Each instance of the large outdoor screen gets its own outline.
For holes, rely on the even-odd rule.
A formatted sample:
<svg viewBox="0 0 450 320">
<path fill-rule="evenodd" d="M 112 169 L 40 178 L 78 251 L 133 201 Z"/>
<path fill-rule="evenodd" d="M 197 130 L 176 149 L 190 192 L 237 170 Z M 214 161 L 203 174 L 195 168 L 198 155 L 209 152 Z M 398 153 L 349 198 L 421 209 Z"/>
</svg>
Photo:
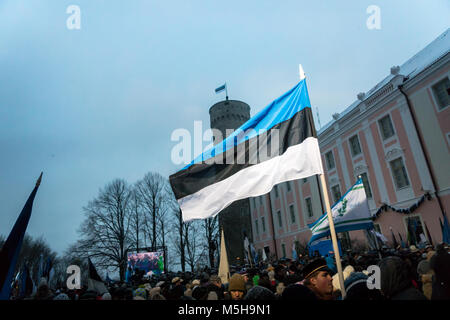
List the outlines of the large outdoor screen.
<svg viewBox="0 0 450 320">
<path fill-rule="evenodd" d="M 163 252 L 147 252 L 143 253 L 128 253 L 128 266 L 131 270 L 135 271 L 142 270 L 147 274 L 159 274 L 164 272 L 164 257 Z"/>
</svg>

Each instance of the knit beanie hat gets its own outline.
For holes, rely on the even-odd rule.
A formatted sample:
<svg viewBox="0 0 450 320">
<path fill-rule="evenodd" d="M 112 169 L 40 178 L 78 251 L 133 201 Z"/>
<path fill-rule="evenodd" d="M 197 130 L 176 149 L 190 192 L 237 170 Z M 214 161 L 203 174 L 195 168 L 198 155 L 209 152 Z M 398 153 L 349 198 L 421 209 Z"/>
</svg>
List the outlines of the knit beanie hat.
<svg viewBox="0 0 450 320">
<path fill-rule="evenodd" d="M 147 297 L 147 293 L 145 289 L 143 288 L 137 288 L 134 292 L 134 297 L 142 297 L 145 301 Z"/>
<path fill-rule="evenodd" d="M 275 300 L 276 298 L 273 292 L 270 290 L 264 287 L 256 285 L 250 289 L 244 298 L 244 300 Z"/>
<path fill-rule="evenodd" d="M 245 282 L 244 278 L 240 275 L 239 274 L 235 274 L 230 278 L 229 283 L 229 291 L 240 291 L 244 292 L 245 290 Z"/>
</svg>

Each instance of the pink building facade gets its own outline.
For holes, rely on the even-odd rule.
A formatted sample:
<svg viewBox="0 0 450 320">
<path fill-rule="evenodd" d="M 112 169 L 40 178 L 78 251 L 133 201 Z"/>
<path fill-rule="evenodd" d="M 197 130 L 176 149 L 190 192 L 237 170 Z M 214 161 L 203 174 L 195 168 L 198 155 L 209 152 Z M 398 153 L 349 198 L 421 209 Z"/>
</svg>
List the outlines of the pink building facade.
<svg viewBox="0 0 450 320">
<path fill-rule="evenodd" d="M 368 92 L 357 94 L 358 99 L 342 112 L 333 116 L 333 120 L 318 132 L 323 165 L 331 204 L 335 202 L 356 182 L 359 175 L 363 178 L 370 210 L 374 218 L 375 228 L 387 238 L 389 246 L 393 244 L 392 232 L 399 243 L 401 238 L 406 242 L 409 229 L 412 242 L 417 244 L 426 240 L 435 244 L 442 241 L 442 234 L 439 220 L 443 212 L 450 212 L 450 52 L 450 29 L 401 66 L 392 67 L 389 75 Z M 318 178 L 314 176 L 307 179 L 292 181 L 275 186 L 269 194 L 250 199 L 253 239 L 256 249 L 276 256 L 292 258 L 292 247 L 307 243 L 312 235 L 307 225 L 319 218 L 324 212 Z M 367 240 L 363 230 L 337 234 L 348 246 L 367 245 Z"/>
</svg>

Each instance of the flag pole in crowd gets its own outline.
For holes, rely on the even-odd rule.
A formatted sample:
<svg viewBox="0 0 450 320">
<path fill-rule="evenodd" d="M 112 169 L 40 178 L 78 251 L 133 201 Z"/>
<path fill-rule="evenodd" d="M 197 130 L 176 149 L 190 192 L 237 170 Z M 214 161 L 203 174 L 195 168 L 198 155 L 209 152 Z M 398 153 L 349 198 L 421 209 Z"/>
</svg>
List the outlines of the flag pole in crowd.
<svg viewBox="0 0 450 320">
<path fill-rule="evenodd" d="M 228 283 L 230 276 L 228 261 L 225 242 L 223 229 L 221 229 L 221 236 L 220 253 L 220 257 L 218 275 L 221 279 L 222 283 L 224 284 Z"/>
<path fill-rule="evenodd" d="M 41 182 L 43 173 L 41 172 L 36 184 L 20 214 L 14 226 L 0 251 L 0 300 L 8 300 L 10 296 L 11 286 L 11 281 L 13 277 L 14 271 L 21 248 L 26 230 L 31 216 L 33 203 L 36 194 Z"/>
<path fill-rule="evenodd" d="M 213 217 L 234 202 L 238 200 L 270 193 L 274 186 L 283 182 L 305 178 L 315 175 L 321 175 L 322 187 L 330 221 L 331 232 L 340 281 L 343 289 L 343 275 L 325 180 L 323 166 L 307 88 L 305 74 L 299 64 L 300 81 L 291 89 L 273 101 L 223 140 L 204 152 L 179 171 L 169 177 L 170 184 L 182 212 L 183 221 Z M 223 86 L 215 92 L 226 88 Z"/>
<path fill-rule="evenodd" d="M 333 250 L 335 254 L 336 265 L 338 273 L 339 281 L 343 299 L 345 298 L 346 294 L 344 283 L 343 271 L 342 268 L 340 255 L 337 240 L 331 209 L 325 178 L 323 172 L 320 176 L 321 185 L 323 194 L 323 198 L 325 202 L 325 206 L 326 208 L 329 225 L 331 237 L 332 238 Z"/>
</svg>

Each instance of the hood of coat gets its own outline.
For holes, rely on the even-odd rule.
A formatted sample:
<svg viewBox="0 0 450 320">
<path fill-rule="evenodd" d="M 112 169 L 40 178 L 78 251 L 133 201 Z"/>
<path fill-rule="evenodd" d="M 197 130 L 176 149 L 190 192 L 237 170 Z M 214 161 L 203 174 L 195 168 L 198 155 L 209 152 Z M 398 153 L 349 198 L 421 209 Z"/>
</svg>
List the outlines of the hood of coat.
<svg viewBox="0 0 450 320">
<path fill-rule="evenodd" d="M 404 290 L 412 285 L 408 277 L 408 271 L 406 267 L 405 263 L 401 258 L 397 257 L 387 257 L 380 261 L 379 265 L 380 269 L 381 277 L 381 290 L 383 294 L 387 297 L 391 297 L 399 292 Z"/>
</svg>

